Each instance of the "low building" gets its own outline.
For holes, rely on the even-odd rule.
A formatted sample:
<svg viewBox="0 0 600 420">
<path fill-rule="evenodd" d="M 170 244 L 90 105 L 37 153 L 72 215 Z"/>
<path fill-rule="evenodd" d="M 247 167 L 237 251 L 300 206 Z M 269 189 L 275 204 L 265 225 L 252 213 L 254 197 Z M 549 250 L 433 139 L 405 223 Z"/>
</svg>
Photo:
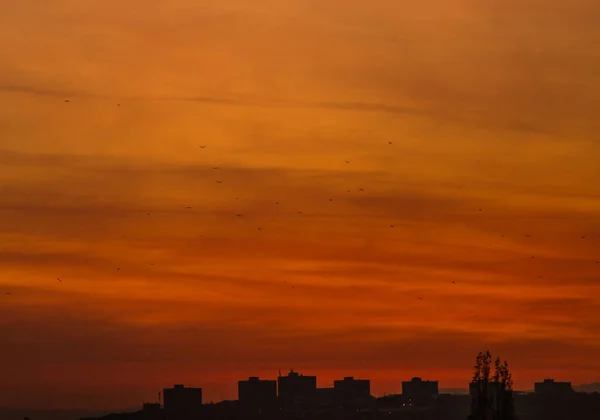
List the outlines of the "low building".
<svg viewBox="0 0 600 420">
<path fill-rule="evenodd" d="M 428 401 L 437 398 L 439 395 L 439 388 L 438 381 L 433 381 L 425 380 L 425 381 L 418 377 L 414 377 L 409 381 L 402 381 L 402 395 L 405 400 L 412 401 Z"/>
<path fill-rule="evenodd" d="M 238 381 L 238 398 L 241 405 L 246 408 L 263 409 L 274 407 L 277 401 L 277 380 L 262 380 L 257 377 L 250 377 L 248 380 Z"/>
<path fill-rule="evenodd" d="M 544 379 L 544 382 L 538 382 L 534 384 L 534 389 L 536 394 L 553 395 L 569 395 L 575 393 L 570 382 L 555 382 L 554 379 Z"/>
<path fill-rule="evenodd" d="M 341 404 L 365 403 L 367 401 L 371 398 L 370 385 L 370 380 L 362 379 L 354 379 L 354 377 L 346 377 L 342 380 L 334 380 L 334 393 L 336 401 Z"/>
<path fill-rule="evenodd" d="M 173 388 L 163 389 L 163 402 L 166 420 L 183 420 L 197 417 L 201 414 L 202 408 L 202 388 L 184 387 L 184 385 L 176 384 Z"/>
<path fill-rule="evenodd" d="M 288 407 L 294 406 L 297 402 L 311 400 L 315 395 L 317 387 L 317 381 L 316 376 L 305 376 L 291 370 L 290 371 L 287 376 L 279 376 L 277 385 L 278 389 L 278 397 L 281 405 Z"/>
</svg>

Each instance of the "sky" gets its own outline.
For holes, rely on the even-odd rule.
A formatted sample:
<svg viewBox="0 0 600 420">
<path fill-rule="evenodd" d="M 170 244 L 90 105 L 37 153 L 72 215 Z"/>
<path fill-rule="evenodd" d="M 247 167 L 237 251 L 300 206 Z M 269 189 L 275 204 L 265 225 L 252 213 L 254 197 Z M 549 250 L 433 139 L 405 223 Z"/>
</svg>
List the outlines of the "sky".
<svg viewBox="0 0 600 420">
<path fill-rule="evenodd" d="M 415 376 L 440 380 L 440 388 L 467 387 L 477 353 L 487 349 L 509 362 L 517 389 L 528 389 L 547 376 L 580 384 L 600 380 L 600 119 L 600 32 L 597 0 L 369 0 L 170 0 L 19 0 L 0 0 L 0 368 L 0 406 L 118 408 L 156 400 L 159 389 L 179 383 L 204 387 L 204 401 L 236 398 L 238 380 L 251 376 L 276 378 L 278 370 L 317 375 L 319 387 L 346 376 L 370 378 L 374 395 L 401 392 L 401 381 Z"/>
</svg>

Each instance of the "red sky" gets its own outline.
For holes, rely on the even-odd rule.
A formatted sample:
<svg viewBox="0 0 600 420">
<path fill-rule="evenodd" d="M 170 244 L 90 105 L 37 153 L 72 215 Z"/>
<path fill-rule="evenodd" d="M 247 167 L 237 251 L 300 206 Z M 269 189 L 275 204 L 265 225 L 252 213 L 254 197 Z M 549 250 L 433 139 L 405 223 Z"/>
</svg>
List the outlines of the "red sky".
<svg viewBox="0 0 600 420">
<path fill-rule="evenodd" d="M 373 1 L 293 0 L 152 1 L 0 0 L 0 292 L 0 406 L 123 408 L 154 399 L 159 389 L 179 382 L 203 387 L 206 401 L 236 397 L 236 381 L 251 375 L 275 378 L 279 369 L 318 375 L 320 387 L 349 374 L 372 379 L 373 394 L 400 392 L 400 382 L 413 376 L 440 380 L 440 387 L 466 387 L 477 352 L 488 348 L 511 364 L 517 388 L 530 388 L 545 376 L 580 383 L 600 380 L 600 149 L 598 113 L 600 105 L 599 5 L 594 0 L 480 2 L 471 0 Z"/>
</svg>

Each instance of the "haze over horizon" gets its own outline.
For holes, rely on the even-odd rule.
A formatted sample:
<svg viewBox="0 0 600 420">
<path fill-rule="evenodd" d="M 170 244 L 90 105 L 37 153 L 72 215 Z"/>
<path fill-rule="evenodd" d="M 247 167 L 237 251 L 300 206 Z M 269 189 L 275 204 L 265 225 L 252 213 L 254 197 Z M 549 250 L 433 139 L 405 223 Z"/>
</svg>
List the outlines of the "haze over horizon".
<svg viewBox="0 0 600 420">
<path fill-rule="evenodd" d="M 600 34 L 598 1 L 486 0 L 363 1 L 305 0 L 173 0 L 169 2 L 100 0 L 0 0 L 0 301 L 0 406 L 113 408 L 134 406 L 174 383 L 201 385 L 205 401 L 236 398 L 236 381 L 253 375 L 274 378 L 279 369 L 317 375 L 320 387 L 346 375 L 371 379 L 373 394 L 400 392 L 401 382 L 414 376 L 439 380 L 442 388 L 466 388 L 477 352 L 487 349 L 509 362 L 518 389 L 525 389 L 548 376 L 578 384 L 600 380 L 600 119 Z"/>
</svg>

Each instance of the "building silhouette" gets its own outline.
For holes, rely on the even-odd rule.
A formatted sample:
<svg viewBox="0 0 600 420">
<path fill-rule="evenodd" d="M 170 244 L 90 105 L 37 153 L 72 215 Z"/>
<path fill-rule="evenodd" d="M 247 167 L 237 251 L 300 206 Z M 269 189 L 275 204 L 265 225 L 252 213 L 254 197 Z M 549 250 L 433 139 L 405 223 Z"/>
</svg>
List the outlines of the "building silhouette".
<svg viewBox="0 0 600 420">
<path fill-rule="evenodd" d="M 427 402 L 437 398 L 439 395 L 439 388 L 438 381 L 431 381 L 427 380 L 425 381 L 418 377 L 414 377 L 409 381 L 402 381 L 402 393 L 403 399 L 412 402 L 420 403 L 421 402 Z"/>
<path fill-rule="evenodd" d="M 334 388 L 330 387 L 328 388 L 317 388 L 313 399 L 314 405 L 318 409 L 322 409 L 326 407 L 329 408 L 333 406 L 335 402 Z"/>
<path fill-rule="evenodd" d="M 291 370 L 290 371 L 287 376 L 278 376 L 278 396 L 280 403 L 283 407 L 291 407 L 296 404 L 308 401 L 314 397 L 317 387 L 317 380 L 316 376 L 305 376 Z"/>
<path fill-rule="evenodd" d="M 561 395 L 569 395 L 575 393 L 570 382 L 555 382 L 554 379 L 544 379 L 544 382 L 536 382 L 534 385 L 534 389 L 536 394 L 552 395 L 556 396 Z"/>
<path fill-rule="evenodd" d="M 238 381 L 238 398 L 240 405 L 246 408 L 259 409 L 257 410 L 275 407 L 277 400 L 277 380 L 262 380 L 257 377 L 251 377 L 247 380 Z"/>
<path fill-rule="evenodd" d="M 201 413 L 202 409 L 202 388 L 184 387 L 184 385 L 178 384 L 172 388 L 164 389 L 163 392 L 163 402 L 166 420 L 185 420 L 198 417 Z"/>
<path fill-rule="evenodd" d="M 163 420 L 163 412 L 160 403 L 143 403 L 142 409 L 141 411 L 142 415 L 141 417 L 145 420 Z"/>
<path fill-rule="evenodd" d="M 334 394 L 336 402 L 344 405 L 348 404 L 364 402 L 368 401 L 371 397 L 370 380 L 362 379 L 355 379 L 352 377 L 346 377 L 342 380 L 334 380 Z"/>
</svg>

